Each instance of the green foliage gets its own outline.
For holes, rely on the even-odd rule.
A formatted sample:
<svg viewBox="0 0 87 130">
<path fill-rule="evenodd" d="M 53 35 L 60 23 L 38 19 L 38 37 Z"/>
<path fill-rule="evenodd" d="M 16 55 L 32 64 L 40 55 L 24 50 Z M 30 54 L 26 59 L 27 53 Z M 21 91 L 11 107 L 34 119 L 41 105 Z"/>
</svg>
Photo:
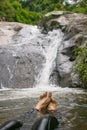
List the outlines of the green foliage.
<svg viewBox="0 0 87 130">
<path fill-rule="evenodd" d="M 26 10 L 24 9 L 20 10 L 17 10 L 16 13 L 16 21 L 23 22 L 21 23 L 33 24 L 37 24 L 38 22 L 42 17 L 43 16 L 39 13 L 29 11 L 28 12 L 26 8 Z"/>
<path fill-rule="evenodd" d="M 41 12 L 40 11 L 44 14 L 45 13 L 47 13 L 56 9 L 61 10 L 65 7 L 64 6 L 61 2 L 61 0 L 57 1 L 59 0 L 27 0 L 25 1 L 21 1 L 23 7 L 26 7 L 31 11 Z M 64 1 L 65 0 L 63 0 L 63 1 Z"/>
<path fill-rule="evenodd" d="M 32 24 L 38 24 L 39 21 L 43 18 L 44 14 L 45 14 L 51 11 L 56 10 L 61 10 L 65 7 L 56 0 L 52 1 L 54 0 L 38 0 L 40 1 L 36 0 L 13 0 L 15 1 L 11 0 L 2 0 L 4 1 L 0 1 L 0 17 L 2 18 L 4 16 L 6 17 L 7 21 L 15 21 L 23 23 Z"/>
<path fill-rule="evenodd" d="M 77 7 L 74 9 L 73 8 L 73 12 L 80 13 L 85 13 L 85 8 L 83 8 L 79 6 Z"/>
<path fill-rule="evenodd" d="M 66 1 L 68 0 L 0 0 L 0 20 L 4 15 L 8 22 L 9 21 L 14 21 L 30 24 L 38 24 L 38 23 L 43 17 L 46 13 L 56 10 L 55 11 L 61 10 L 77 12 L 79 13 L 79 12 L 83 13 L 87 13 L 87 0 L 82 0 L 79 2 L 76 1 L 78 0 L 73 0 L 77 2 L 74 4 L 70 4 Z"/>
<path fill-rule="evenodd" d="M 15 16 L 14 12 L 14 8 L 12 7 L 10 2 L 8 1 L 10 0 L 4 0 L 0 1 L 0 20 L 3 16 L 4 17 L 8 20 L 10 21 L 14 21 L 14 16 Z"/>
<path fill-rule="evenodd" d="M 18 2 L 20 1 L 17 0 L 15 0 L 11 2 L 11 4 L 15 10 L 20 9 L 22 9 L 22 4 Z"/>
<path fill-rule="evenodd" d="M 75 53 L 76 51 L 77 59 L 75 67 L 75 74 L 76 72 L 79 76 L 81 85 L 83 86 L 81 87 L 86 87 L 87 85 L 87 43 L 85 43 L 84 46 L 81 46 L 77 49 L 76 49 Z"/>
<path fill-rule="evenodd" d="M 85 0 L 81 0 L 81 1 L 77 3 L 72 5 L 72 11 L 78 13 L 83 13 L 87 14 L 87 1 Z"/>
<path fill-rule="evenodd" d="M 15 21 L 28 24 L 37 24 L 40 19 L 42 19 L 42 17 L 43 17 L 41 13 L 34 12 L 30 11 L 26 8 L 23 9 L 22 6 L 21 2 L 20 4 L 17 0 L 12 2 L 12 6 L 14 7 L 15 11 Z"/>
<path fill-rule="evenodd" d="M 0 19 L 2 19 L 2 17 L 5 17 L 7 21 L 14 21 L 23 23 L 32 24 L 37 24 L 43 17 L 42 13 L 33 11 L 29 11 L 29 9 L 25 8 L 22 7 L 22 3 L 18 0 L 13 0 L 15 1 L 11 0 L 2 0 L 4 1 L 0 1 Z"/>
</svg>

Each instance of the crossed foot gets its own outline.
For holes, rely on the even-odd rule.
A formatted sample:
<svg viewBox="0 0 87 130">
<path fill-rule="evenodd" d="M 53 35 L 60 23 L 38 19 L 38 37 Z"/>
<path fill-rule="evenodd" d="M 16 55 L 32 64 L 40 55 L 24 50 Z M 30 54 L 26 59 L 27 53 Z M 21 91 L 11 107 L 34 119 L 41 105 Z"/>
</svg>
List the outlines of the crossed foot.
<svg viewBox="0 0 87 130">
<path fill-rule="evenodd" d="M 42 114 L 44 114 L 55 111 L 57 108 L 57 104 L 55 99 L 53 98 L 52 97 L 52 93 L 50 92 L 44 92 L 41 96 L 40 94 L 40 98 L 38 103 L 36 104 L 35 108 Z"/>
</svg>

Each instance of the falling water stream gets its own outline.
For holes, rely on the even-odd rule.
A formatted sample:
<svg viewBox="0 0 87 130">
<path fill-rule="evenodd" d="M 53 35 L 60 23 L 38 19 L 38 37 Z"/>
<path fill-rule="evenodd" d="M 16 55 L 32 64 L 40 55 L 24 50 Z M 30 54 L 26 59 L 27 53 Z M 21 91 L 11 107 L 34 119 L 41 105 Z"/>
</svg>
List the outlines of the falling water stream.
<svg viewBox="0 0 87 130">
<path fill-rule="evenodd" d="M 30 110 L 35 104 L 40 94 L 45 91 L 52 91 L 53 95 L 56 99 L 58 104 L 58 111 L 57 116 L 59 120 L 60 123 L 59 130 L 87 130 L 87 94 L 85 90 L 73 88 L 67 88 L 63 88 L 59 86 L 53 85 L 55 84 L 50 84 L 49 78 L 51 73 L 52 73 L 53 69 L 55 66 L 55 59 L 57 54 L 57 50 L 61 43 L 63 38 L 63 35 L 61 31 L 59 30 L 56 30 L 49 32 L 45 38 L 46 40 L 47 38 L 47 43 L 49 40 L 49 48 L 48 45 L 44 47 L 46 49 L 43 49 L 43 54 L 45 57 L 45 61 L 47 61 L 43 64 L 43 68 L 41 69 L 37 79 L 36 86 L 32 88 L 18 89 L 12 89 L 4 88 L 0 90 L 0 123 L 2 123 L 5 121 L 18 117 L 24 113 Z"/>
<path fill-rule="evenodd" d="M 58 47 L 59 47 L 63 38 L 63 32 L 62 34 L 61 30 L 53 30 L 53 32 L 49 32 L 48 36 L 47 34 L 47 39 L 49 39 L 50 43 L 49 41 L 50 46 L 46 48 L 45 52 L 44 53 L 44 54 L 46 61 L 43 65 L 43 68 L 40 73 L 39 76 L 37 83 L 38 83 L 37 86 L 38 88 L 38 86 L 42 87 L 40 86 L 44 87 L 42 86 L 46 87 L 44 86 L 49 86 L 49 78 L 51 74 L 53 69 L 54 69 L 55 65 L 55 61 L 57 54 Z"/>
</svg>

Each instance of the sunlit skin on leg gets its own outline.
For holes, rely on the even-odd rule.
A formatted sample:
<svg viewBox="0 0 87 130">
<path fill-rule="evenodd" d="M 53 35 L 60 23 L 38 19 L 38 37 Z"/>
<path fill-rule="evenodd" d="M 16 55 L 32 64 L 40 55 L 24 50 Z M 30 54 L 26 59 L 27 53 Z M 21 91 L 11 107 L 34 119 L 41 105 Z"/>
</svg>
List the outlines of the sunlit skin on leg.
<svg viewBox="0 0 87 130">
<path fill-rule="evenodd" d="M 52 93 L 50 92 L 44 92 L 44 93 L 40 95 L 40 98 L 38 103 L 36 104 L 35 109 L 37 109 L 40 113 L 41 114 L 46 114 L 50 112 L 51 114 L 51 110 L 53 112 L 54 110 L 55 112 L 57 108 L 57 104 L 55 99 L 53 98 L 52 97 Z"/>
</svg>

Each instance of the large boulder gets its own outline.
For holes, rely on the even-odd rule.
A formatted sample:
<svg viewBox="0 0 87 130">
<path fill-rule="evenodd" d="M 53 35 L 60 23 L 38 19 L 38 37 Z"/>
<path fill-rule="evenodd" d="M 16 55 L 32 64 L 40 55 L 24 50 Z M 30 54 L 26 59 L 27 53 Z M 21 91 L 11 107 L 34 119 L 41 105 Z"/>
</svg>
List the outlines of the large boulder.
<svg viewBox="0 0 87 130">
<path fill-rule="evenodd" d="M 36 79 L 39 72 L 39 69 L 42 68 L 42 64 L 44 61 L 44 57 L 42 54 L 42 49 L 41 51 L 42 46 L 39 43 L 39 39 L 35 36 L 38 35 L 39 37 L 39 33 L 40 33 L 36 26 L 31 26 L 23 24 L 16 23 L 12 23 L 4 22 L 5 23 L 0 23 L 0 28 L 2 32 L 2 35 L 0 32 L 0 37 L 2 38 L 0 42 L 0 88 L 21 88 L 33 87 Z"/>
<path fill-rule="evenodd" d="M 74 35 L 75 34 L 79 33 L 80 32 L 85 32 L 87 29 L 87 15 L 80 13 L 76 13 L 61 11 L 56 11 L 49 13 L 45 15 L 44 19 L 40 22 L 39 26 L 43 27 L 44 30 L 46 27 L 46 30 L 54 29 L 55 27 L 55 29 L 60 28 L 64 31 L 63 32 L 65 31 L 65 33 L 69 33 Z"/>
</svg>

